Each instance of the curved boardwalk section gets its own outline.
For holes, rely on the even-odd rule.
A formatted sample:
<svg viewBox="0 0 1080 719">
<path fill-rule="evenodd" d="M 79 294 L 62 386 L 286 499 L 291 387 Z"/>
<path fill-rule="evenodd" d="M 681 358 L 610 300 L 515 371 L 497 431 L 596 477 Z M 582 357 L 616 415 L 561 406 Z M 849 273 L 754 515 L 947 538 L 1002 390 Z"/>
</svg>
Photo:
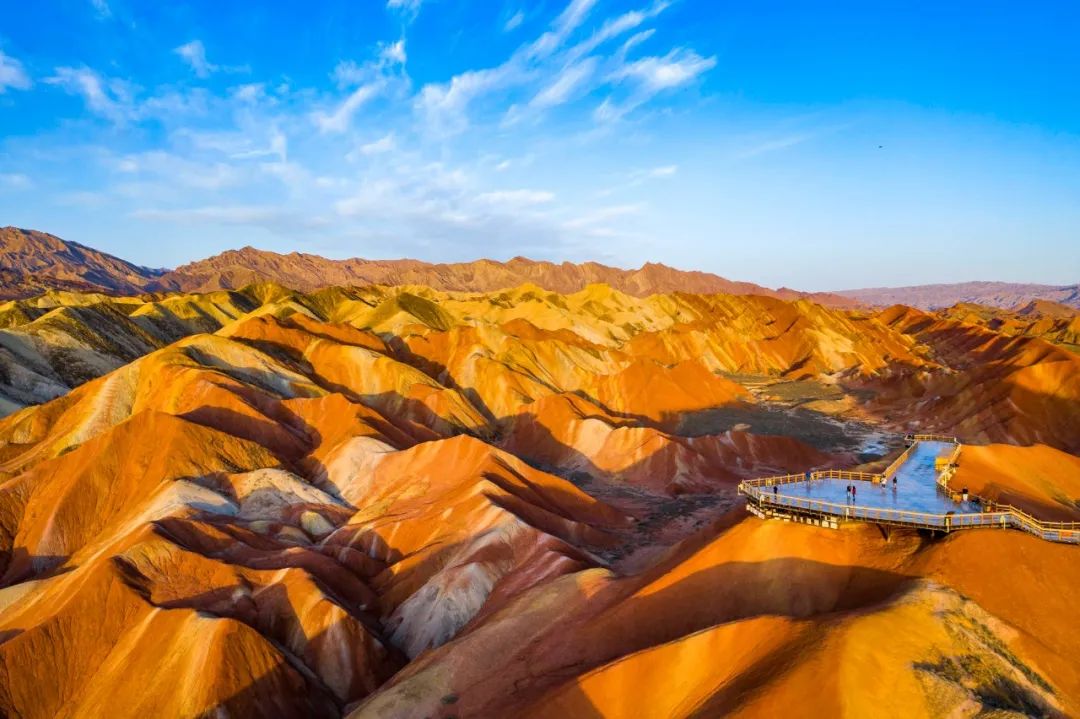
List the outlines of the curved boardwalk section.
<svg viewBox="0 0 1080 719">
<path fill-rule="evenodd" d="M 974 528 L 1013 528 L 1029 532 L 1047 540 L 1080 544 L 1080 522 L 1043 522 L 1013 506 L 995 506 L 977 497 L 949 490 L 947 484 L 961 447 L 954 438 L 929 435 L 915 435 L 911 446 L 881 474 L 830 470 L 762 478 L 741 483 L 738 491 L 746 497 L 749 511 L 762 518 L 776 518 L 833 527 L 844 521 L 866 521 L 885 525 L 922 528 L 945 531 Z"/>
</svg>

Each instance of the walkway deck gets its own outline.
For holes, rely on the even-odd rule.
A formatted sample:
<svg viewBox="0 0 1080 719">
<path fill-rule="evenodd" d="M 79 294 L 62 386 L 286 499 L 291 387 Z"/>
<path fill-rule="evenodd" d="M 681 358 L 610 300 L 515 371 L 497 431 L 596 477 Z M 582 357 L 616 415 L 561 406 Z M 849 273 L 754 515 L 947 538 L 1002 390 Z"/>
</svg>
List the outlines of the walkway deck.
<svg viewBox="0 0 1080 719">
<path fill-rule="evenodd" d="M 770 517 L 834 527 L 844 521 L 863 521 L 886 525 L 932 529 L 946 532 L 972 528 L 1012 528 L 1026 531 L 1047 540 L 1080 544 L 1080 523 L 1043 522 L 1012 506 L 995 506 L 988 512 L 989 504 L 974 496 L 968 501 L 954 501 L 952 494 L 943 488 L 944 481 L 935 468 L 935 460 L 941 456 L 957 455 L 960 445 L 953 438 L 934 436 L 916 436 L 912 446 L 882 474 L 830 470 L 750 480 L 740 483 L 739 492 L 746 496 L 749 511 L 760 517 Z M 846 487 L 855 485 L 855 498 L 848 496 Z"/>
</svg>

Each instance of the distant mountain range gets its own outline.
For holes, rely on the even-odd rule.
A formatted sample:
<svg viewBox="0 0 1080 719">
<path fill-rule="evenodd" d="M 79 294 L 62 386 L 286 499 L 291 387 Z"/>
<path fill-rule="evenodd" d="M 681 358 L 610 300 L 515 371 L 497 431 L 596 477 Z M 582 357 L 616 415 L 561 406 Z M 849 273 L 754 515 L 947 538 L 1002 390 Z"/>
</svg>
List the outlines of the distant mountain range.
<svg viewBox="0 0 1080 719">
<path fill-rule="evenodd" d="M 335 260 L 304 253 L 280 254 L 248 247 L 232 250 L 167 271 L 145 268 L 38 231 L 9 227 L 0 229 L 0 297 L 9 299 L 36 295 L 48 289 L 94 291 L 112 294 L 136 294 L 148 292 L 204 292 L 225 289 L 237 289 L 259 282 L 274 282 L 306 293 L 330 286 L 421 285 L 444 291 L 488 292 L 531 283 L 554 292 L 571 293 L 600 282 L 631 295 L 642 296 L 659 293 L 683 292 L 701 294 L 764 295 L 786 300 L 804 298 L 835 306 L 855 305 L 852 300 L 825 293 L 806 293 L 784 288 L 774 290 L 751 283 L 732 281 L 710 273 L 680 270 L 650 262 L 635 270 L 620 269 L 593 262 L 557 264 L 517 257 L 505 263 L 486 259 L 463 263 L 436 264 L 415 260 Z"/>
<path fill-rule="evenodd" d="M 444 291 L 490 292 L 531 283 L 553 292 L 572 293 L 599 282 L 634 296 L 678 292 L 701 294 L 763 295 L 785 300 L 808 299 L 828 306 L 885 305 L 901 304 L 926 309 L 948 307 L 962 302 L 1017 309 L 1036 301 L 1046 301 L 1080 309 L 1080 285 L 1060 286 L 984 282 L 850 290 L 828 293 L 808 293 L 787 288 L 771 289 L 753 283 L 734 281 L 707 272 L 678 270 L 659 263 L 647 263 L 635 270 L 620 269 L 593 262 L 559 264 L 518 257 L 505 262 L 484 259 L 461 263 L 436 264 L 412 259 L 391 260 L 333 259 L 297 252 L 282 254 L 248 247 L 229 251 L 170 270 L 142 267 L 100 251 L 38 231 L 8 227 L 0 228 L 0 299 L 31 297 L 51 289 L 129 295 L 151 292 L 201 292 L 240 288 L 258 282 L 274 282 L 306 293 L 330 286 L 421 285 Z"/>
<path fill-rule="evenodd" d="M 141 267 L 102 252 L 41 232 L 5 227 L 0 229 L 0 298 L 10 299 L 31 296 L 50 290 L 105 292 L 112 294 L 138 294 L 163 275 L 166 271 Z"/>
<path fill-rule="evenodd" d="M 891 288 L 872 288 L 838 291 L 834 293 L 868 305 L 885 306 L 900 304 L 925 309 L 936 309 L 950 307 L 960 303 L 971 303 L 1010 309 L 1019 309 L 1037 301 L 1046 301 L 1080 309 L 1080 284 L 1061 286 L 996 282 L 968 282 L 951 284 L 937 284 Z"/>
</svg>

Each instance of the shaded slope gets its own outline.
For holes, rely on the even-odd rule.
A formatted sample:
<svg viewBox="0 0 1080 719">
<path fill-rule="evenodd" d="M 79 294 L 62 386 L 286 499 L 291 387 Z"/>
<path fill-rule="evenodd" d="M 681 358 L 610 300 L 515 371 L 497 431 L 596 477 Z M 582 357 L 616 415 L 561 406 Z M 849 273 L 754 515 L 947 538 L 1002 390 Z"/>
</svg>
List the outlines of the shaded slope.
<svg viewBox="0 0 1080 719">
<path fill-rule="evenodd" d="M 908 535 L 888 544 L 870 527 L 837 532 L 747 519 L 713 540 L 700 539 L 641 575 L 619 578 L 595 570 L 560 579 L 534 591 L 440 649 L 419 658 L 349 716 L 418 716 L 437 712 L 450 699 L 459 715 L 594 716 L 773 716 L 778 712 L 797 715 L 888 716 L 940 716 L 951 711 L 1009 709 L 1038 714 L 1075 711 L 1077 675 L 1066 659 L 1077 651 L 1076 640 L 1051 628 L 1076 611 L 1055 600 L 1055 620 L 1024 612 L 1045 591 L 1075 577 L 1072 549 L 1013 534 L 973 532 L 936 547 L 925 547 Z M 1055 568 L 1049 576 L 1030 576 L 1004 594 L 988 569 L 1000 537 L 1020 551 L 1036 551 L 1043 566 Z M 974 566 L 959 566 L 974 555 Z"/>
</svg>

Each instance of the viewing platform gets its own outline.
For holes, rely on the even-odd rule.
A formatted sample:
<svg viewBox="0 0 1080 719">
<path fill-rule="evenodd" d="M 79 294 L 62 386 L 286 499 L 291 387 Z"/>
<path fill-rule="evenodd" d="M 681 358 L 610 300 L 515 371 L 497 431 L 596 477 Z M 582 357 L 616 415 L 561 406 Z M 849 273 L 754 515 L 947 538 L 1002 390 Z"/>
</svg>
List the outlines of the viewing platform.
<svg viewBox="0 0 1080 719">
<path fill-rule="evenodd" d="M 860 521 L 884 525 L 934 530 L 948 533 L 955 530 L 981 528 L 1019 529 L 1051 541 L 1080 544 L 1080 522 L 1048 522 L 1039 520 L 1011 505 L 996 505 L 978 497 L 949 489 L 948 482 L 959 460 L 962 446 L 955 438 L 937 435 L 913 435 L 908 437 L 910 446 L 881 474 L 836 470 L 827 470 L 754 479 L 740 483 L 739 492 L 746 497 L 748 510 L 760 518 L 774 518 L 836 528 L 841 522 Z"/>
</svg>

